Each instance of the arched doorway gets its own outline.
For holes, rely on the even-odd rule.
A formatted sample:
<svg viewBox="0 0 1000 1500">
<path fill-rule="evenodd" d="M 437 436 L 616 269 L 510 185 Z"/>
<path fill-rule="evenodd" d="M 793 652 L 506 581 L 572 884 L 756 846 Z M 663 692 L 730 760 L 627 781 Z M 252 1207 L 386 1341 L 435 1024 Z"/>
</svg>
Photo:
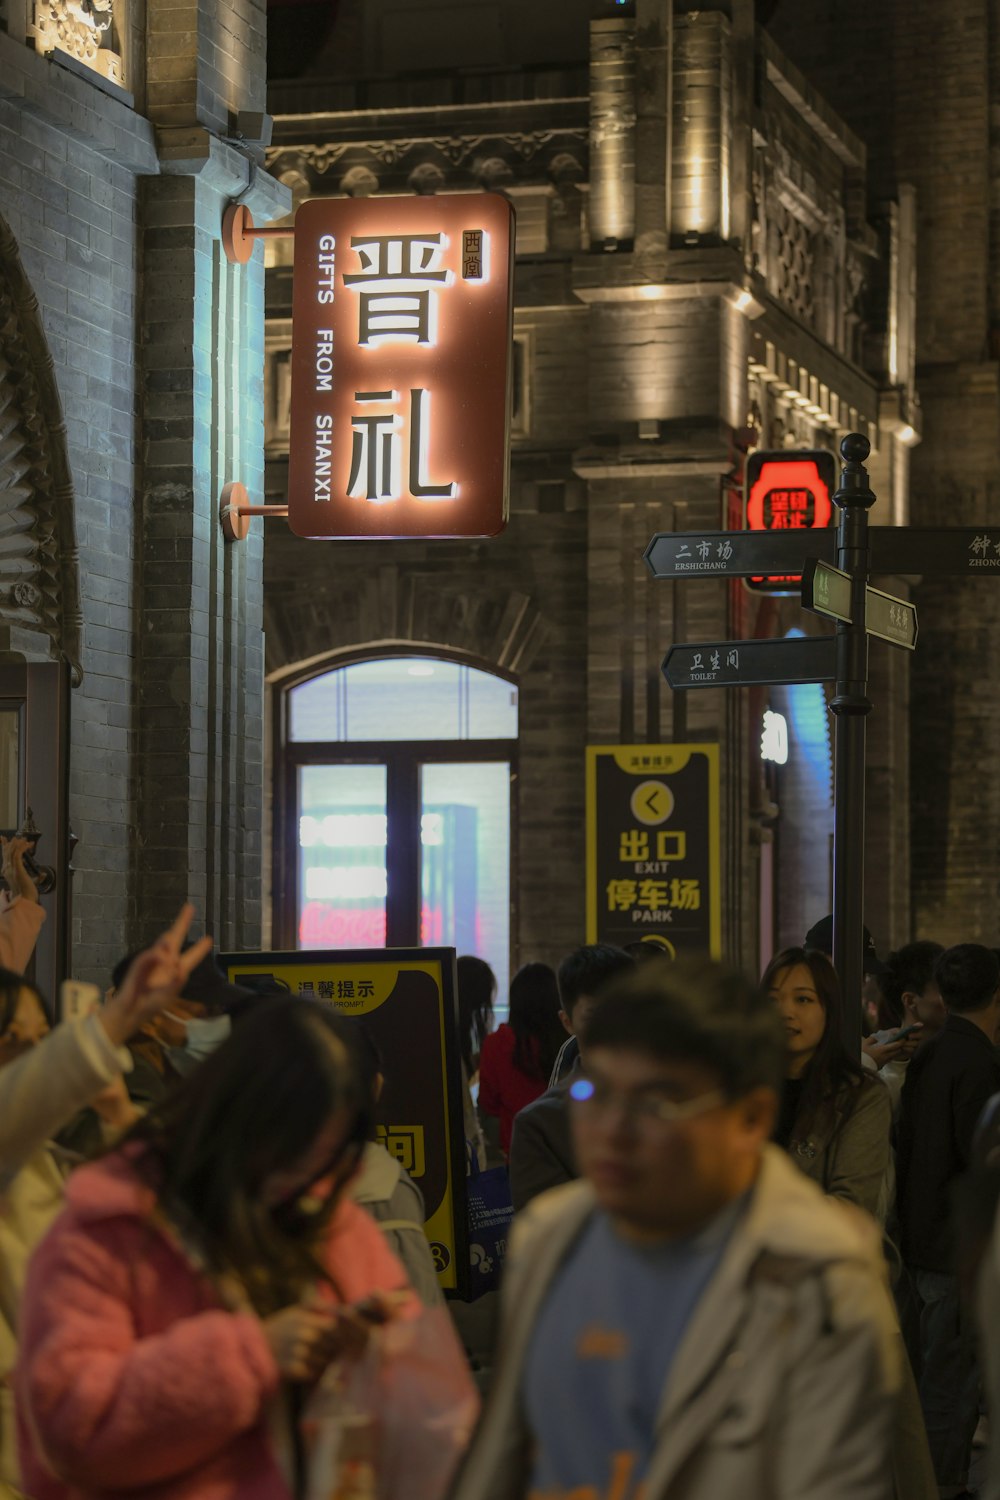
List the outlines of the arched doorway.
<svg viewBox="0 0 1000 1500">
<path fill-rule="evenodd" d="M 81 684 L 82 618 L 73 483 L 62 403 L 41 310 L 10 225 L 0 216 L 0 556 L 0 832 L 10 834 L 30 821 L 40 833 L 36 862 L 50 870 L 42 898 L 47 918 L 34 953 L 34 978 L 51 997 L 70 969 L 70 862 L 72 842 L 69 823 L 70 685 Z"/>
<path fill-rule="evenodd" d="M 518 691 L 513 679 L 458 658 L 395 648 L 382 654 L 366 653 L 283 680 L 276 701 L 274 805 L 274 939 L 278 947 L 332 948 L 442 944 L 486 958 L 497 974 L 501 1002 L 505 999 L 510 966 L 512 837 L 518 725 Z"/>
</svg>

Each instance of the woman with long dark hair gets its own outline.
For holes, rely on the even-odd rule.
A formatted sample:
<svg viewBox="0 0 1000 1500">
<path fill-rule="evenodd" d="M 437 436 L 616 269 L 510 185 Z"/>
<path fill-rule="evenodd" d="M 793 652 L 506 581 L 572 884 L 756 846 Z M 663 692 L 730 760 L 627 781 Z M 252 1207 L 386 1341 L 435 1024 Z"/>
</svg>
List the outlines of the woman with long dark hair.
<svg viewBox="0 0 1000 1500">
<path fill-rule="evenodd" d="M 842 1198 L 872 1213 L 884 1227 L 892 1202 L 894 1178 L 890 1138 L 892 1108 L 888 1089 L 876 1074 L 867 1072 L 844 1046 L 843 1001 L 838 977 L 827 955 L 808 948 L 789 948 L 778 954 L 765 971 L 760 986 L 776 1003 L 786 1030 L 786 1073 L 775 1138 L 799 1167 L 831 1196 Z M 937 1490 L 915 1382 L 899 1336 L 899 1351 L 903 1382 L 897 1405 L 892 1452 L 892 1483 L 894 1500 L 934 1500 Z"/>
<path fill-rule="evenodd" d="M 804 1172 L 818 1182 L 828 1194 L 851 1200 L 885 1222 L 893 1190 L 890 1142 L 891 1102 L 885 1086 L 875 1075 L 868 1075 L 843 1042 L 843 1008 L 839 982 L 829 958 L 815 950 L 789 947 L 771 960 L 761 984 L 778 1006 L 787 1034 L 786 1076 L 775 1138 Z"/>
<path fill-rule="evenodd" d="M 458 991 L 459 1028 L 462 1059 L 470 1083 L 474 1081 L 478 1072 L 483 1041 L 493 1028 L 497 981 L 494 972 L 486 961 L 473 955 L 461 955 L 456 964 Z"/>
<path fill-rule="evenodd" d="M 472 1095 L 472 1087 L 478 1080 L 482 1043 L 493 1027 L 497 982 L 494 972 L 486 961 L 474 955 L 458 956 L 456 968 L 458 993 L 459 1035 L 462 1064 L 464 1130 L 467 1147 L 483 1170 L 487 1164 L 487 1152 L 482 1130 Z"/>
<path fill-rule="evenodd" d="M 500 1142 L 505 1155 L 509 1152 L 515 1115 L 546 1091 L 550 1074 L 566 1034 L 559 1016 L 560 998 L 555 972 L 545 963 L 529 963 L 522 967 L 511 982 L 509 1021 L 485 1038 L 481 1054 L 479 1105 L 485 1113 L 496 1116 L 500 1122 Z"/>
<path fill-rule="evenodd" d="M 114 1491 L 179 1500 L 210 1494 L 218 1500 L 291 1500 L 302 1472 L 294 1418 L 298 1395 L 334 1358 L 364 1346 L 367 1327 L 414 1303 L 402 1270 L 373 1221 L 344 1193 L 371 1133 L 371 1096 L 362 1083 L 353 1024 L 310 1000 L 261 1001 L 217 1052 L 136 1126 L 114 1153 L 74 1174 L 67 1187 L 67 1206 L 33 1261 L 23 1304 L 17 1388 L 26 1488 L 38 1500 L 96 1500 Z"/>
</svg>

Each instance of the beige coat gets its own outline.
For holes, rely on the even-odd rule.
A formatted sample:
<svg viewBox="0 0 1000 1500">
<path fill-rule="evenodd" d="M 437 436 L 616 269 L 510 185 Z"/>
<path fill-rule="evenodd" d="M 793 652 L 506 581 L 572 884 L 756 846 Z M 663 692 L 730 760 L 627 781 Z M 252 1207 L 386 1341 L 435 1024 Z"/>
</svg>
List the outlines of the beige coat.
<svg viewBox="0 0 1000 1500">
<path fill-rule="evenodd" d="M 658 1430 L 643 1500 L 887 1500 L 891 1490 L 890 1437 L 899 1373 L 899 1347 L 877 1234 L 868 1220 L 849 1206 L 826 1199 L 775 1146 L 767 1148 L 752 1200 L 686 1330 L 661 1398 Z M 588 1184 L 576 1182 L 537 1199 L 516 1223 L 504 1289 L 505 1323 L 500 1364 L 489 1404 L 452 1491 L 451 1500 L 523 1500 L 531 1479 L 530 1437 L 519 1401 L 526 1358 L 546 1292 L 596 1206 Z"/>
<path fill-rule="evenodd" d="M 18 1310 L 30 1257 L 62 1207 L 62 1173 L 46 1141 L 122 1072 L 123 1054 L 112 1045 L 96 1015 L 85 1020 L 58 1026 L 41 1044 L 0 1070 L 0 1496 L 9 1496 L 17 1482 L 16 1448 L 9 1377 L 16 1360 Z"/>
</svg>

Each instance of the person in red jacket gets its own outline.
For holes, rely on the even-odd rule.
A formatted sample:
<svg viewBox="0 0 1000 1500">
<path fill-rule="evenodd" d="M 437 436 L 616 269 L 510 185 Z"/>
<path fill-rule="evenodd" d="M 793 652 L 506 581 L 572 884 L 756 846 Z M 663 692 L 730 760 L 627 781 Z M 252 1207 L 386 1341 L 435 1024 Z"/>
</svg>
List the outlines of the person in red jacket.
<svg viewBox="0 0 1000 1500">
<path fill-rule="evenodd" d="M 344 1193 L 370 1135 L 370 1099 L 362 1084 L 351 1023 L 309 1000 L 262 1001 L 218 1051 L 136 1126 L 116 1152 L 74 1174 L 66 1190 L 67 1205 L 33 1259 L 21 1309 L 21 1351 L 15 1382 L 24 1488 L 36 1500 L 291 1500 L 302 1480 L 296 1418 L 305 1393 L 332 1360 L 363 1350 L 372 1324 L 418 1311 L 403 1271 L 372 1219 Z"/>
<path fill-rule="evenodd" d="M 546 1091 L 549 1077 L 565 1035 L 559 1015 L 560 999 L 555 972 L 545 963 L 529 963 L 521 968 L 511 981 L 508 1022 L 483 1039 L 480 1063 L 479 1105 L 482 1112 L 499 1117 L 501 1146 L 505 1155 L 509 1153 L 514 1116 Z"/>
</svg>

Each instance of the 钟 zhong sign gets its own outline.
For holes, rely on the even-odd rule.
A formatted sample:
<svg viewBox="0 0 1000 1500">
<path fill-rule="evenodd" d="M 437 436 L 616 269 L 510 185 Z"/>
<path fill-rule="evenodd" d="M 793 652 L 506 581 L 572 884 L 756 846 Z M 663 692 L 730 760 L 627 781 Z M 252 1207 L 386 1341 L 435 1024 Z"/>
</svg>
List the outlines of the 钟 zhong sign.
<svg viewBox="0 0 1000 1500">
<path fill-rule="evenodd" d="M 753 531 L 783 531 L 823 529 L 831 524 L 834 509 L 832 495 L 836 482 L 836 465 L 834 455 L 823 450 L 810 451 L 757 451 L 748 456 L 746 468 L 746 526 Z M 784 577 L 754 577 L 747 580 L 747 587 L 758 592 L 786 593 L 797 592 L 801 578 L 797 575 Z"/>
<path fill-rule="evenodd" d="M 508 200 L 496 193 L 307 201 L 296 214 L 289 480 L 289 524 L 297 534 L 313 538 L 494 536 L 505 526 L 507 511 L 512 309 L 513 211 Z"/>
<path fill-rule="evenodd" d="M 719 956 L 721 950 L 719 748 L 713 744 L 588 746 L 587 755 L 587 941 L 623 945 L 642 940 L 654 941 L 672 956 L 684 951 Z"/>
</svg>

